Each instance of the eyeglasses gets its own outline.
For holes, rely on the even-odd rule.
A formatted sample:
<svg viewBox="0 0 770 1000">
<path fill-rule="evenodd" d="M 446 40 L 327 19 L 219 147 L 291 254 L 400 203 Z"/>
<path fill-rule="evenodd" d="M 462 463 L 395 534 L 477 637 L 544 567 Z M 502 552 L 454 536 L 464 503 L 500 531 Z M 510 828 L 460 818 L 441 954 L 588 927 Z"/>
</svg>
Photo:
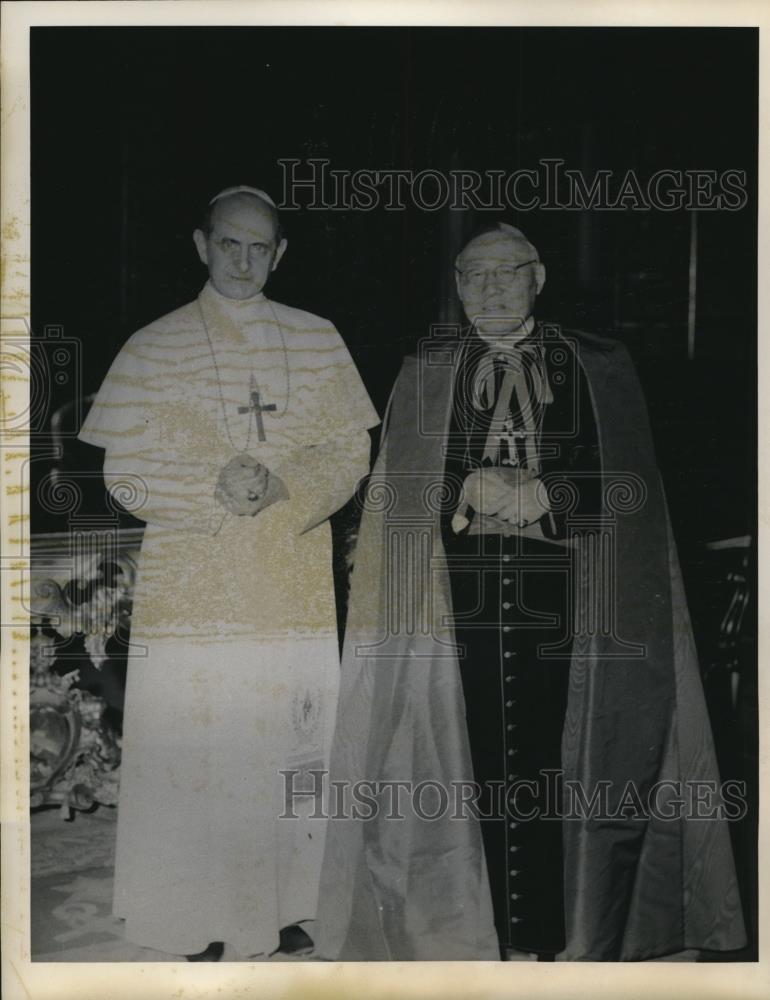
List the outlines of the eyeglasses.
<svg viewBox="0 0 770 1000">
<path fill-rule="evenodd" d="M 519 279 L 519 271 L 530 264 L 537 263 L 538 259 L 533 259 L 518 265 L 502 264 L 490 269 L 482 268 L 470 268 L 466 270 L 456 269 L 464 283 L 472 287 L 481 287 L 488 275 L 500 286 L 509 287 L 515 284 Z"/>
</svg>

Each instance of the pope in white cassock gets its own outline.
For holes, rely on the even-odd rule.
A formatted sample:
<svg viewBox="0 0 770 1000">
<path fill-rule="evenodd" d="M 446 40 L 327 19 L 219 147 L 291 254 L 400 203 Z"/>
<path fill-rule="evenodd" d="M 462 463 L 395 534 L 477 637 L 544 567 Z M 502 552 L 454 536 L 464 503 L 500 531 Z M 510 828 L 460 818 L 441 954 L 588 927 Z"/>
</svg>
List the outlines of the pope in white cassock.
<svg viewBox="0 0 770 1000">
<path fill-rule="evenodd" d="M 285 931 L 315 917 L 324 835 L 324 820 L 309 818 L 315 803 L 297 798 L 286 811 L 284 771 L 325 767 L 336 707 L 339 669 L 329 516 L 349 499 L 369 466 L 369 429 L 380 422 L 346 348 L 330 321 L 267 299 L 262 289 L 286 250 L 274 204 L 264 192 L 241 186 L 215 196 L 193 240 L 210 277 L 197 299 L 133 334 L 115 360 L 80 431 L 80 439 L 104 449 L 104 477 L 111 494 L 146 523 L 135 595 L 125 707 L 114 904 L 130 941 L 169 953 L 191 956 L 227 957 L 268 955 L 284 945 Z"/>
</svg>

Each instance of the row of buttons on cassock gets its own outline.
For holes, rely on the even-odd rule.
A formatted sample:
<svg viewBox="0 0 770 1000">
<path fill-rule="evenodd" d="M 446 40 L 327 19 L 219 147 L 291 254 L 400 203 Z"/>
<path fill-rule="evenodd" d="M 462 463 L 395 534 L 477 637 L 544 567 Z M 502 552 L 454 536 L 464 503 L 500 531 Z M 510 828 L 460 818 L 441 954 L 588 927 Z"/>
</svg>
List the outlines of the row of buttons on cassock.
<svg viewBox="0 0 770 1000">
<path fill-rule="evenodd" d="M 512 737 L 506 735 L 506 754 L 509 759 L 516 754 L 517 749 L 507 744 Z M 514 722 L 506 721 L 506 734 L 511 734 L 517 726 Z M 512 650 L 504 650 L 503 654 L 504 660 L 511 660 L 516 654 Z M 509 686 L 516 678 L 515 674 L 505 674 L 505 681 Z M 522 893 L 510 892 L 510 899 L 514 902 L 522 898 Z M 506 709 L 510 711 L 515 704 L 515 700 L 508 698 L 505 703 Z M 509 844 L 508 851 L 513 854 L 519 850 L 519 845 Z M 507 601 L 502 601 L 502 610 L 509 611 L 512 605 Z M 511 625 L 503 625 L 503 633 L 508 634 L 513 630 Z M 516 877 L 520 871 L 516 869 L 509 869 L 509 877 Z M 518 827 L 518 823 L 514 821 L 509 821 L 509 830 L 514 830 Z M 520 923 L 523 918 L 514 916 L 510 918 L 512 924 Z M 502 581 L 504 586 L 509 586 L 512 582 L 510 577 L 504 577 Z M 513 773 L 508 773 L 507 780 L 513 782 L 517 776 Z M 502 557 L 504 562 L 510 562 L 510 556 L 506 554 Z"/>
</svg>

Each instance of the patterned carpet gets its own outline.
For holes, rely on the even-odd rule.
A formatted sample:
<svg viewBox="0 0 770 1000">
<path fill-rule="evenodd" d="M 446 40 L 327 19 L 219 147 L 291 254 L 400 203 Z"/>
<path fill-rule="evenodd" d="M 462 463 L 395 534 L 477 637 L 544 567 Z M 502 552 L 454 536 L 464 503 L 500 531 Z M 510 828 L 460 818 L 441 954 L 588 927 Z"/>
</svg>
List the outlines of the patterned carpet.
<svg viewBox="0 0 770 1000">
<path fill-rule="evenodd" d="M 61 818 L 58 809 L 45 809 L 32 815 L 31 863 L 33 879 L 51 875 L 59 875 L 96 867 L 111 867 L 114 863 L 116 810 L 103 807 L 92 813 L 75 813 L 72 820 L 66 821 Z"/>
<path fill-rule="evenodd" d="M 123 923 L 111 914 L 116 819 L 116 810 L 101 806 L 94 814 L 76 813 L 72 821 L 63 821 L 57 809 L 40 811 L 32 816 L 31 832 L 31 901 L 32 905 L 31 936 L 32 961 L 47 962 L 178 962 L 180 957 L 131 944 L 123 938 Z M 699 956 L 694 952 L 681 952 L 656 961 L 692 962 Z M 275 955 L 265 961 L 317 961 L 312 954 L 301 956 Z M 307 928 L 312 937 L 312 925 Z"/>
<path fill-rule="evenodd" d="M 71 821 L 64 821 L 57 810 L 46 810 L 33 814 L 31 827 L 32 909 L 31 944 L 33 961 L 81 962 L 86 961 L 139 961 L 143 962 L 176 961 L 177 957 L 132 945 L 122 938 L 122 923 L 111 915 L 116 815 L 114 809 L 101 808 L 92 814 L 76 813 Z"/>
<path fill-rule="evenodd" d="M 115 809 L 101 807 L 93 813 L 76 813 L 71 821 L 64 821 L 56 808 L 33 813 L 31 826 L 31 948 L 33 961 L 47 962 L 177 962 L 180 957 L 130 944 L 123 937 L 123 923 L 111 914 L 116 818 Z M 313 961 L 313 955 L 298 956 L 274 955 L 269 961 Z"/>
</svg>

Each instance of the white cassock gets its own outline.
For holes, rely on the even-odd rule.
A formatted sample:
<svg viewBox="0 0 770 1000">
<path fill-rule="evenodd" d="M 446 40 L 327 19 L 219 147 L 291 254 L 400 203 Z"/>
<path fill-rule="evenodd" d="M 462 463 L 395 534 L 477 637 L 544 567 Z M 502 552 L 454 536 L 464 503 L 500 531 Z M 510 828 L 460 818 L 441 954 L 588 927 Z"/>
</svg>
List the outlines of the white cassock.
<svg viewBox="0 0 770 1000">
<path fill-rule="evenodd" d="M 277 949 L 280 928 L 315 916 L 325 823 L 311 817 L 313 799 L 296 799 L 286 811 L 284 770 L 326 767 L 335 713 L 339 670 L 329 515 L 347 501 L 369 466 L 369 434 L 379 420 L 341 337 L 328 321 L 258 296 L 242 302 L 223 298 L 207 283 L 198 299 L 132 335 L 114 362 L 79 434 L 82 440 L 105 449 L 105 479 L 112 494 L 146 523 L 135 595 L 125 705 L 115 884 L 114 913 L 125 920 L 128 940 L 174 954 L 194 954 L 221 940 L 247 956 Z M 219 472 L 234 455 L 245 451 L 283 479 L 291 496 L 250 517 L 230 514 L 213 499 Z M 263 442 L 250 401 L 250 387 L 258 389 L 261 404 L 276 407 L 262 412 Z"/>
</svg>

